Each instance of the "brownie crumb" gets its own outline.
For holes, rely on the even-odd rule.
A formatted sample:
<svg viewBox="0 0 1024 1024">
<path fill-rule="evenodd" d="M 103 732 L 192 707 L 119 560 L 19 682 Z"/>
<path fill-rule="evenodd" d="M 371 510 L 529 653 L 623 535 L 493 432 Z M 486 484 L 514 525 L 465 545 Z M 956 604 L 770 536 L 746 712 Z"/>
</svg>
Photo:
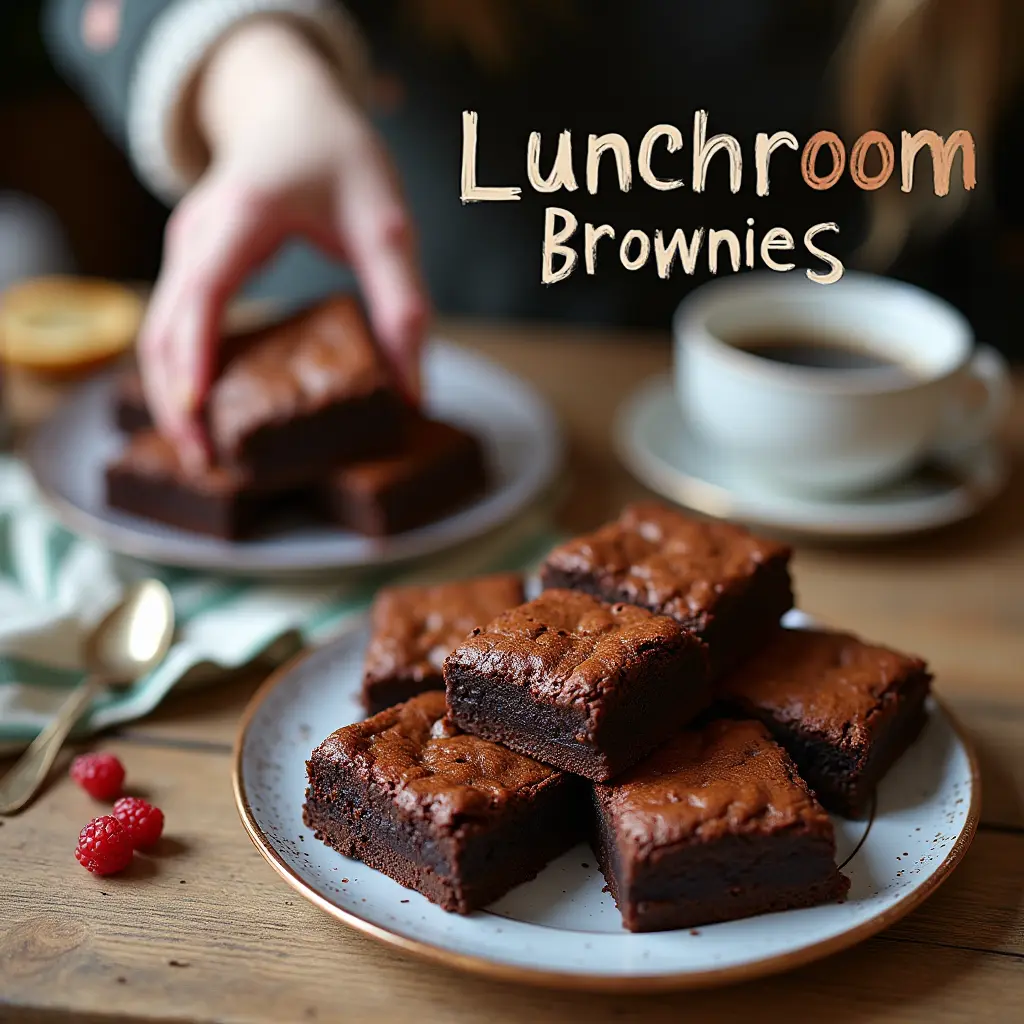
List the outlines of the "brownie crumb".
<svg viewBox="0 0 1024 1024">
<path fill-rule="evenodd" d="M 172 959 L 168 961 L 168 965 L 173 967 L 180 968 L 186 968 L 190 966 L 189 962 L 174 960 L 176 959 Z"/>
<path fill-rule="evenodd" d="M 128 983 L 126 978 L 122 976 L 118 976 L 115 981 L 119 984 L 124 984 Z"/>
<path fill-rule="evenodd" d="M 400 901 L 400 903 L 405 904 L 409 903 L 410 902 L 408 899 L 404 899 Z"/>
</svg>

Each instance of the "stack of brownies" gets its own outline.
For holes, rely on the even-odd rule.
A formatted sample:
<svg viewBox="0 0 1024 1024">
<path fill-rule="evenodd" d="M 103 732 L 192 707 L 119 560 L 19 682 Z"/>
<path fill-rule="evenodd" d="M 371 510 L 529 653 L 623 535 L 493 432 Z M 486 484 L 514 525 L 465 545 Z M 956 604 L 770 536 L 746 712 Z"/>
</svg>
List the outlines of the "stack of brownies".
<svg viewBox="0 0 1024 1024">
<path fill-rule="evenodd" d="M 355 299 L 336 297 L 275 327 L 225 341 L 220 366 L 203 411 L 213 457 L 210 468 L 186 472 L 171 445 L 153 429 L 138 373 L 128 370 L 119 381 L 115 402 L 115 422 L 129 437 L 123 453 L 106 468 L 107 501 L 111 507 L 226 540 L 237 540 L 263 530 L 283 513 L 299 512 L 373 537 L 399 533 L 437 519 L 481 494 L 488 482 L 484 454 L 479 440 L 457 427 L 416 414 L 401 399 Z"/>
<path fill-rule="evenodd" d="M 850 817 L 864 814 L 875 785 L 921 729 L 930 679 L 924 662 L 842 633 L 781 628 L 780 619 L 793 603 L 788 548 L 731 525 L 698 521 L 653 503 L 628 506 L 617 521 L 552 551 L 541 570 L 542 594 L 525 604 L 521 579 L 507 575 L 428 587 L 386 589 L 375 603 L 362 692 L 370 719 L 335 731 L 309 759 L 305 821 L 325 843 L 418 891 L 447 910 L 468 913 L 501 896 L 588 836 L 626 927 L 638 931 L 685 928 L 838 899 L 849 885 L 836 867 L 833 825 L 825 809 Z"/>
</svg>

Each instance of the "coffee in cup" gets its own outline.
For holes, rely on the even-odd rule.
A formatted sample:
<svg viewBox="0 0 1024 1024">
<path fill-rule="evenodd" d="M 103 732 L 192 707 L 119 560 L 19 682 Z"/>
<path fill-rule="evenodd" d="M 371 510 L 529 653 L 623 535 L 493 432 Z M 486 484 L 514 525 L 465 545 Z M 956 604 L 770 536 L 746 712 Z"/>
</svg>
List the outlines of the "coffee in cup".
<svg viewBox="0 0 1024 1024">
<path fill-rule="evenodd" d="M 884 485 L 908 473 L 931 452 L 974 445 L 988 435 L 1009 406 L 1010 388 L 1007 366 L 995 349 L 976 345 L 967 319 L 946 302 L 914 286 L 872 275 L 847 273 L 840 282 L 825 287 L 801 278 L 754 273 L 712 283 L 696 291 L 681 304 L 674 320 L 676 391 L 686 417 L 702 437 L 763 481 L 791 491 L 825 494 L 851 493 Z M 981 385 L 985 398 L 980 404 L 969 401 L 971 381 Z"/>
</svg>

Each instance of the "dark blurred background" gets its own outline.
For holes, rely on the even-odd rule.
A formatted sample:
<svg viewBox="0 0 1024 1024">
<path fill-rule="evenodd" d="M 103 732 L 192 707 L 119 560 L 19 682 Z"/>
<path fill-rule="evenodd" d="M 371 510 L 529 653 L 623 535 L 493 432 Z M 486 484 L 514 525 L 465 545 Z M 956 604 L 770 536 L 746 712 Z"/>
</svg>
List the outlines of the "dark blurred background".
<svg viewBox="0 0 1024 1024">
<path fill-rule="evenodd" d="M 435 60 L 384 23 L 384 5 L 351 3 L 369 33 L 384 80 L 392 64 L 403 69 L 407 110 L 396 113 L 384 110 L 378 120 L 401 165 L 417 158 L 415 146 L 430 146 L 437 136 L 405 129 L 400 122 L 420 116 L 416 104 L 431 101 L 444 129 L 440 156 L 420 150 L 420 155 L 451 166 L 447 193 L 410 196 L 424 235 L 427 262 L 445 260 L 444 227 L 466 217 L 480 253 L 499 236 L 516 255 L 516 272 L 537 281 L 526 304 L 489 298 L 483 286 L 452 290 L 441 283 L 432 288 L 441 313 L 542 318 L 663 327 L 683 290 L 701 279 L 660 282 L 650 266 L 631 278 L 628 301 L 609 301 L 626 276 L 610 248 L 596 278 L 587 279 L 580 268 L 567 283 L 545 290 L 538 281 L 544 205 L 566 205 L 581 219 L 612 222 L 622 232 L 629 228 L 743 227 L 746 216 L 756 215 L 759 230 L 778 222 L 796 232 L 839 211 L 845 250 L 857 242 L 856 209 L 865 199 L 847 182 L 823 199 L 806 188 L 796 174 L 773 175 L 772 211 L 753 196 L 749 167 L 740 196 L 730 196 L 720 180 L 702 197 L 660 194 L 656 224 L 630 213 L 638 188 L 627 198 L 616 194 L 609 171 L 600 195 L 538 196 L 524 189 L 524 202 L 463 208 L 458 201 L 459 110 L 473 105 L 480 110 L 482 183 L 522 184 L 526 137 L 519 124 L 542 130 L 550 151 L 559 128 L 572 127 L 578 138 L 590 131 L 621 131 L 634 145 L 644 130 L 662 119 L 678 124 L 687 139 L 693 110 L 711 100 L 712 130 L 735 133 L 750 154 L 755 131 L 787 127 L 803 141 L 813 129 L 836 126 L 820 116 L 788 115 L 785 100 L 771 100 L 780 111 L 764 122 L 767 97 L 753 97 L 720 76 L 688 106 L 658 104 L 642 94 L 623 98 L 616 112 L 614 90 L 599 70 L 588 82 L 583 71 L 589 51 L 584 41 L 569 51 L 557 37 L 547 58 L 561 53 L 564 87 L 555 106 L 548 90 L 512 87 L 500 78 L 475 78 L 455 59 L 444 66 L 444 86 L 433 87 Z M 57 75 L 39 34 L 41 0 L 0 3 L 0 192 L 11 190 L 37 198 L 53 211 L 65 230 L 78 273 L 136 280 L 152 279 L 157 272 L 165 208 L 140 185 L 122 151 L 107 137 L 83 101 Z M 1024 353 L 1019 327 L 1024 306 L 1024 192 L 1018 185 L 1024 158 L 1024 103 L 1010 103 L 1001 115 L 992 152 L 979 157 L 979 177 L 992 186 L 974 195 L 968 214 L 940 236 L 910 245 L 889 272 L 946 296 L 969 316 L 980 336 L 1018 360 Z M 801 3 L 773 26 L 807 62 L 801 73 L 812 78 L 828 63 L 831 29 L 817 24 L 825 15 Z M 802 203 L 809 211 L 790 223 L 788 203 Z M 665 60 L 665 55 L 646 55 L 636 39 L 638 63 Z M 613 17 L 612 4 L 597 3 L 594 19 Z M 514 131 L 509 127 L 509 110 L 516 112 Z M 542 67 L 545 54 L 530 55 Z"/>
<path fill-rule="evenodd" d="M 37 198 L 54 211 L 66 231 L 78 271 L 86 274 L 137 280 L 151 279 L 156 275 L 166 209 L 139 184 L 125 155 L 105 134 L 84 102 L 57 74 L 44 47 L 40 30 L 42 0 L 8 0 L 0 4 L 0 169 L 0 191 L 11 190 Z"/>
</svg>

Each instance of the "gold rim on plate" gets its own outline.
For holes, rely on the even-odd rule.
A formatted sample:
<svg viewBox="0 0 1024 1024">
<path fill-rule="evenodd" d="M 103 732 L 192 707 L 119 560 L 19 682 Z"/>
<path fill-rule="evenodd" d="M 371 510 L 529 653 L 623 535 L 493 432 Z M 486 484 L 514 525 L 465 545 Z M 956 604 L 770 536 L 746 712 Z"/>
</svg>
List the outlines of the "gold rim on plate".
<svg viewBox="0 0 1024 1024">
<path fill-rule="evenodd" d="M 433 963 L 498 980 L 573 991 L 637 993 L 706 988 L 753 979 L 794 969 L 848 948 L 884 930 L 911 912 L 938 889 L 965 855 L 974 837 L 980 817 L 981 795 L 980 771 L 976 752 L 958 720 L 938 698 L 934 698 L 966 752 L 971 773 L 971 799 L 965 824 L 952 847 L 927 881 L 886 910 L 843 933 L 795 951 L 736 966 L 702 971 L 627 977 L 598 976 L 521 967 L 454 952 L 397 933 L 338 906 L 315 891 L 275 851 L 257 823 L 249 803 L 241 770 L 242 753 L 252 718 L 272 691 L 302 662 L 318 649 L 312 648 L 297 655 L 263 681 L 242 714 L 232 753 L 232 785 L 236 806 L 247 833 L 263 857 L 286 882 L 308 901 L 344 924 L 381 943 Z"/>
</svg>

